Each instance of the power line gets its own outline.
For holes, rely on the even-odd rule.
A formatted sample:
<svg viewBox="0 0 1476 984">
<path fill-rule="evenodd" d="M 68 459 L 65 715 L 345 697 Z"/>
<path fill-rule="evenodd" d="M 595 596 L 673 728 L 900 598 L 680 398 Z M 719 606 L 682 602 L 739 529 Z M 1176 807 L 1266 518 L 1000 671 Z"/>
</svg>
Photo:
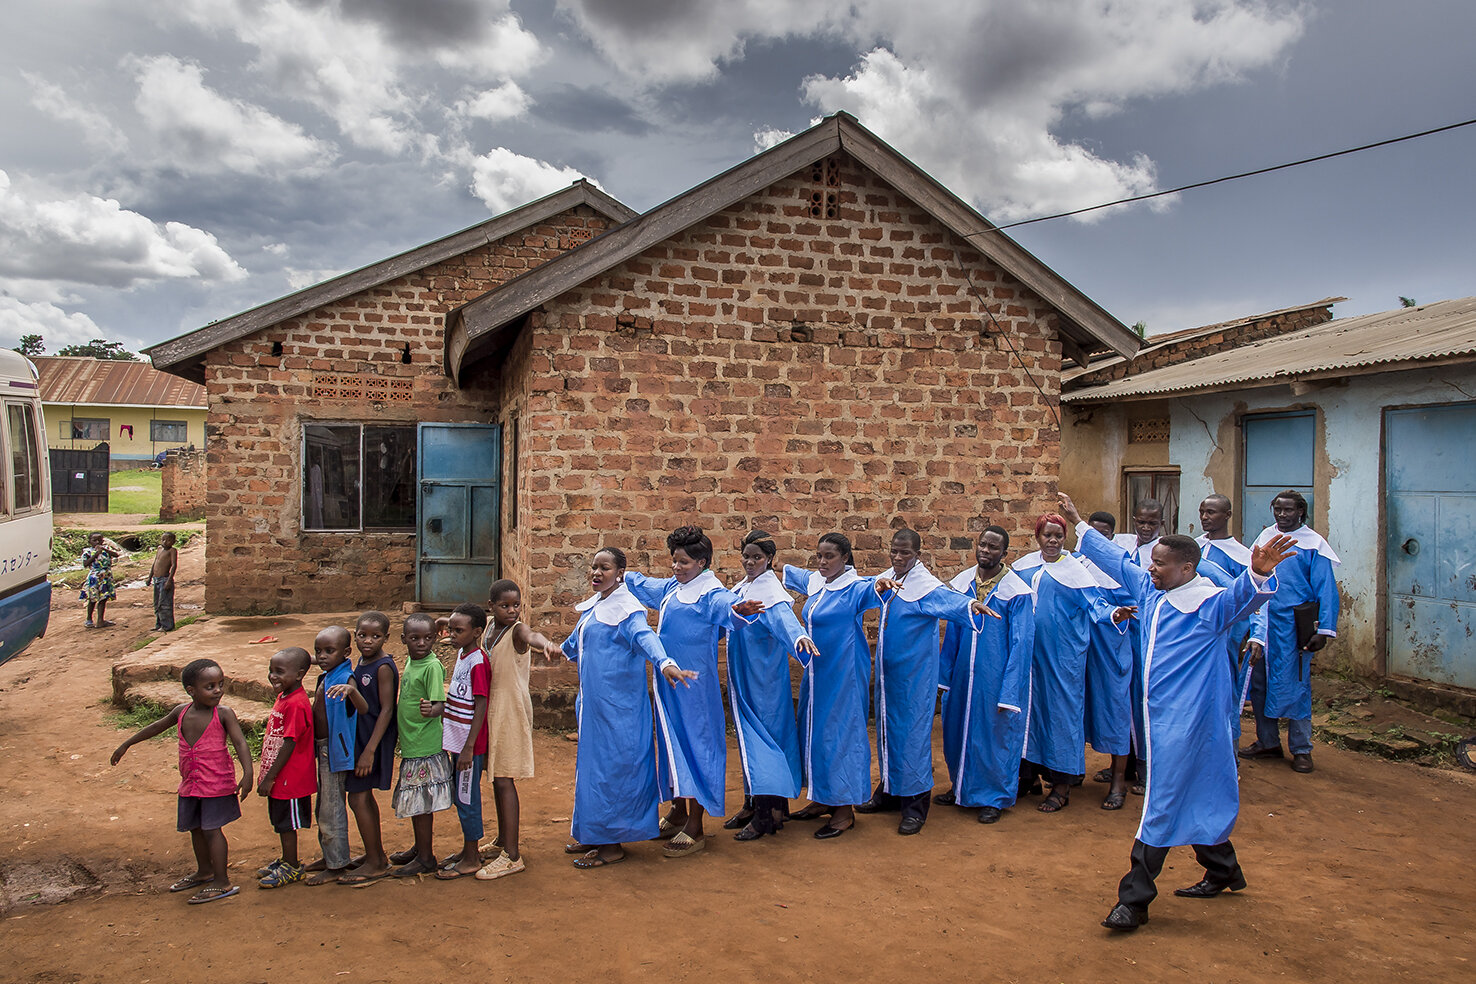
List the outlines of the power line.
<svg viewBox="0 0 1476 984">
<path fill-rule="evenodd" d="M 1134 196 L 1100 204 L 995 226 L 992 230 L 968 234 L 969 238 L 1016 227 L 1072 216 L 1125 204 L 1142 201 L 1190 190 L 1264 174 L 1395 144 L 1476 124 L 1476 118 L 1451 124 L 1415 133 L 1289 162 L 1188 184 L 1171 189 Z"/>
</svg>

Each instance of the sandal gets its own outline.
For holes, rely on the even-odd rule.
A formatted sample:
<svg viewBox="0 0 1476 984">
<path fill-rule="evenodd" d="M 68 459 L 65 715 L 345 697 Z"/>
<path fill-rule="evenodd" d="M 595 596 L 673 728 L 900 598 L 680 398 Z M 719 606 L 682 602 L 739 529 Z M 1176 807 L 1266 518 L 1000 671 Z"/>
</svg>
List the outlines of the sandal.
<svg viewBox="0 0 1476 984">
<path fill-rule="evenodd" d="M 656 840 L 665 840 L 674 838 L 682 829 L 681 825 L 675 824 L 664 817 L 659 820 L 658 829 Z"/>
<path fill-rule="evenodd" d="M 338 884 L 350 887 L 361 887 L 390 876 L 390 872 L 386 870 L 377 874 L 369 875 L 344 875 L 338 879 Z"/>
<path fill-rule="evenodd" d="M 565 844 L 564 849 L 564 853 L 572 855 L 582 855 L 586 854 L 593 849 L 589 845 L 583 844 L 577 841 L 570 841 Z"/>
<path fill-rule="evenodd" d="M 1146 792 L 1146 785 L 1142 782 L 1136 782 L 1129 788 L 1134 795 L 1143 796 Z"/>
<path fill-rule="evenodd" d="M 231 897 L 239 893 L 239 888 L 233 885 L 224 888 L 208 887 L 193 895 L 187 900 L 188 904 L 201 904 Z"/>
<path fill-rule="evenodd" d="M 676 858 L 688 856 L 704 850 L 706 843 L 706 838 L 693 838 L 683 830 L 671 837 L 670 841 L 663 851 L 664 856 L 670 858 Z"/>
<path fill-rule="evenodd" d="M 1038 811 L 1044 813 L 1054 813 L 1059 811 L 1069 804 L 1069 793 L 1063 794 L 1053 790 L 1038 807 Z"/>
<path fill-rule="evenodd" d="M 412 852 L 412 860 L 389 872 L 393 878 L 408 878 L 426 874 L 435 874 L 438 870 L 433 862 L 428 865 L 420 861 Z"/>
<path fill-rule="evenodd" d="M 213 876 L 208 876 L 190 875 L 176 882 L 169 887 L 169 892 L 176 893 L 207 884 L 213 881 Z"/>
<path fill-rule="evenodd" d="M 469 872 L 465 872 L 453 866 L 451 867 L 444 867 L 435 871 L 434 877 L 438 880 L 446 881 L 455 880 L 465 877 L 471 877 L 475 875 L 475 871 Z"/>
<path fill-rule="evenodd" d="M 1112 780 L 1112 771 L 1110 767 L 1101 770 L 1093 775 L 1093 781 L 1099 783 L 1110 783 Z"/>
<path fill-rule="evenodd" d="M 1117 792 L 1108 794 L 1101 804 L 1101 809 L 1109 811 L 1121 810 L 1124 806 L 1126 793 Z"/>
<path fill-rule="evenodd" d="M 622 862 L 627 858 L 623 851 L 619 856 L 607 859 L 601 856 L 598 849 L 593 849 L 573 862 L 574 867 L 585 870 L 592 869 Z"/>
</svg>

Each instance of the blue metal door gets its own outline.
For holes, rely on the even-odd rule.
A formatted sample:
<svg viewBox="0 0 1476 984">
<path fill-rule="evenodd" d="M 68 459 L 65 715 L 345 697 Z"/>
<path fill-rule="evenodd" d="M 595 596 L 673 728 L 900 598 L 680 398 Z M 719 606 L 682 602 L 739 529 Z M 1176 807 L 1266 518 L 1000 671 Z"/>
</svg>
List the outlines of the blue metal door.
<svg viewBox="0 0 1476 984">
<path fill-rule="evenodd" d="M 1242 421 L 1244 452 L 1242 467 L 1243 478 L 1239 508 L 1242 541 L 1249 545 L 1267 527 L 1274 523 L 1271 511 L 1271 502 L 1279 492 L 1290 489 L 1300 492 L 1308 501 L 1308 523 L 1312 517 L 1316 418 L 1315 411 L 1268 414 L 1246 416 Z"/>
<path fill-rule="evenodd" d="M 490 582 L 500 574 L 500 511 L 501 425 L 421 423 L 418 430 L 417 553 L 417 599 L 424 605 L 445 606 L 467 602 L 484 603 Z"/>
<path fill-rule="evenodd" d="M 1386 561 L 1388 596 L 1388 671 L 1393 674 L 1464 687 L 1476 687 L 1476 521 L 1476 469 L 1471 460 L 1471 436 L 1476 433 L 1476 402 L 1384 412 L 1386 516 Z"/>
</svg>

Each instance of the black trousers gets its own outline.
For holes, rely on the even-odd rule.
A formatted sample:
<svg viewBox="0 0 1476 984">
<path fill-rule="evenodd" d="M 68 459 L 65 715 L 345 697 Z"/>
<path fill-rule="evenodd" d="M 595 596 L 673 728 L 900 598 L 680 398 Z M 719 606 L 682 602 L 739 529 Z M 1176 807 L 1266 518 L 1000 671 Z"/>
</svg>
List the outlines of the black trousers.
<svg viewBox="0 0 1476 984">
<path fill-rule="evenodd" d="M 1144 913 L 1157 894 L 1155 882 L 1171 849 L 1164 847 L 1153 847 L 1135 839 L 1132 850 L 1130 870 L 1119 883 L 1119 902 Z M 1213 883 L 1228 885 L 1243 876 L 1232 845 L 1228 840 L 1218 845 L 1191 845 L 1197 861 L 1206 870 L 1205 879 Z"/>
<path fill-rule="evenodd" d="M 879 783 L 873 792 L 872 801 L 879 808 L 883 810 L 899 809 L 903 818 L 912 817 L 926 821 L 931 801 L 931 789 L 912 796 L 898 796 L 885 791 Z"/>
</svg>

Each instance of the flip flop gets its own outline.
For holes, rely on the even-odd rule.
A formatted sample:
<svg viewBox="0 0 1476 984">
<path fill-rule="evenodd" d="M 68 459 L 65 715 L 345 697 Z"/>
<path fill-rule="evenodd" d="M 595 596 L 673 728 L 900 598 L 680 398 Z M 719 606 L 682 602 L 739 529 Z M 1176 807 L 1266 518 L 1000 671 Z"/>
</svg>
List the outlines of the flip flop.
<svg viewBox="0 0 1476 984">
<path fill-rule="evenodd" d="M 191 875 L 176 882 L 169 887 L 169 891 L 172 893 L 182 892 L 209 883 L 213 880 L 213 876 L 200 877 Z"/>
<path fill-rule="evenodd" d="M 361 887 L 382 879 L 389 877 L 390 873 L 387 869 L 386 871 L 380 873 L 371 875 L 346 875 L 339 878 L 338 884 L 350 887 Z"/>
<path fill-rule="evenodd" d="M 576 841 L 570 841 L 564 845 L 564 853 L 572 855 L 583 855 L 588 853 L 592 848 L 588 845 L 583 844 Z"/>
<path fill-rule="evenodd" d="M 324 870 L 315 872 L 304 879 L 303 884 L 308 886 L 315 887 L 331 883 L 338 883 L 343 876 L 337 875 L 329 877 L 326 869 Z"/>
<path fill-rule="evenodd" d="M 706 838 L 693 838 L 684 831 L 678 831 L 663 850 L 664 857 L 675 858 L 688 856 L 703 851 L 706 845 Z"/>
<path fill-rule="evenodd" d="M 225 888 L 206 888 L 193 895 L 187 900 L 188 904 L 201 904 L 231 897 L 239 893 L 239 888 L 233 885 Z"/>
<path fill-rule="evenodd" d="M 454 867 L 436 869 L 434 877 L 438 880 L 446 881 L 455 880 L 465 877 L 470 877 L 474 876 L 476 872 L 464 872 Z"/>
<path fill-rule="evenodd" d="M 403 866 L 408 864 L 417 857 L 415 848 L 390 853 L 388 856 L 389 863 L 396 866 Z"/>
<path fill-rule="evenodd" d="M 623 852 L 619 857 L 608 859 L 601 857 L 597 849 L 593 849 L 583 856 L 573 862 L 573 866 L 583 870 L 587 870 L 619 863 L 627 858 Z"/>
<path fill-rule="evenodd" d="M 426 874 L 435 874 L 438 870 L 434 865 L 426 866 L 412 855 L 412 860 L 391 872 L 391 876 L 395 878 L 411 878 Z"/>
</svg>

